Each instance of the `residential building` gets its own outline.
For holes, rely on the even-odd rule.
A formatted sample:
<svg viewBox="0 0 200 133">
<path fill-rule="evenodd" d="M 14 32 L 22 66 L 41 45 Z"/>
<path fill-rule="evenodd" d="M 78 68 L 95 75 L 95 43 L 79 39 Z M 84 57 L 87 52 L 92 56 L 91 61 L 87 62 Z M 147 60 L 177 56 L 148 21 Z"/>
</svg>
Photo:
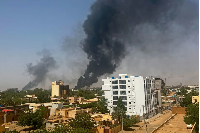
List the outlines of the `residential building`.
<svg viewBox="0 0 200 133">
<path fill-rule="evenodd" d="M 52 97 L 56 96 L 57 97 L 62 97 L 64 95 L 68 95 L 69 91 L 69 85 L 64 85 L 64 81 L 58 80 L 60 81 L 56 81 L 52 82 Z"/>
<path fill-rule="evenodd" d="M 133 76 L 125 74 L 119 74 L 119 78 L 115 78 L 113 77 L 111 78 L 107 77 L 107 79 L 103 79 L 101 80 L 105 83 L 102 86 L 102 90 L 104 91 L 104 95 L 103 95 L 108 101 L 108 108 L 111 114 L 117 106 L 118 98 L 121 97 L 124 104 L 126 108 L 126 114 L 129 115 L 138 115 L 142 116 L 147 113 L 146 117 L 147 116 L 151 115 L 156 113 L 155 112 L 157 100 L 155 97 L 154 88 L 155 90 L 155 79 L 152 77 Z"/>
</svg>

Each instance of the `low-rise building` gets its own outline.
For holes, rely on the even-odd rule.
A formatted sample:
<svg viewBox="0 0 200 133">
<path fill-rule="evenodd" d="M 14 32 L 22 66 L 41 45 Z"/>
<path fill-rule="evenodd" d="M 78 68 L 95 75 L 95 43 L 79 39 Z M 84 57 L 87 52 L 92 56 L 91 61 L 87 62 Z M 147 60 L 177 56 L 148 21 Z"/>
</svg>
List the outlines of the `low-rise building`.
<svg viewBox="0 0 200 133">
<path fill-rule="evenodd" d="M 192 103 L 198 103 L 199 101 L 199 96 L 192 96 Z"/>
</svg>

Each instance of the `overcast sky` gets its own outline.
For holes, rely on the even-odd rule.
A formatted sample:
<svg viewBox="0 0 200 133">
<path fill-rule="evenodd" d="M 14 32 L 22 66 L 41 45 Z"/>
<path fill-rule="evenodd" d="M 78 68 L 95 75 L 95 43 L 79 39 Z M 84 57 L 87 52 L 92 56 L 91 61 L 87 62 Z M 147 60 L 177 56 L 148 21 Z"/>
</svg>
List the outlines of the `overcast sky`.
<svg viewBox="0 0 200 133">
<path fill-rule="evenodd" d="M 4 90 L 8 88 L 18 88 L 20 89 L 26 85 L 33 77 L 27 73 L 27 69 L 26 65 L 29 63 L 37 64 L 41 57 L 37 53 L 45 49 L 49 49 L 57 63 L 58 67 L 50 73 L 48 74 L 48 78 L 42 83 L 37 86 L 48 89 L 54 80 L 64 80 L 66 84 L 70 84 L 72 87 L 76 83 L 79 77 L 83 74 L 88 62 L 87 55 L 83 52 L 79 46 L 79 43 L 85 36 L 81 26 L 89 13 L 91 4 L 95 2 L 95 0 L 64 0 L 60 1 L 50 0 L 41 0 L 43 1 L 35 0 L 0 0 L 0 59 L 0 90 Z M 191 84 L 198 84 L 199 78 L 199 65 L 198 53 L 199 51 L 198 43 L 199 42 L 190 37 L 189 41 L 184 43 L 181 50 L 179 46 L 173 54 L 168 54 L 162 55 L 162 59 L 159 55 L 151 57 L 147 54 L 140 54 L 136 48 L 134 53 L 127 55 L 122 64 L 113 75 L 117 76 L 120 73 L 127 73 L 135 75 L 149 75 L 167 77 L 168 85 L 176 85 L 181 83 L 190 85 Z M 157 63 L 162 60 L 166 60 L 166 62 L 161 64 Z M 101 86 L 101 78 L 98 84 L 95 86 Z M 163 68 L 163 70 L 158 72 L 156 67 L 159 67 L 159 70 Z M 184 69 L 179 70 L 179 68 L 184 66 Z M 146 66 L 143 64 L 148 63 Z M 73 44 L 73 47 L 69 46 Z M 181 56 L 183 58 L 177 58 Z"/>
</svg>

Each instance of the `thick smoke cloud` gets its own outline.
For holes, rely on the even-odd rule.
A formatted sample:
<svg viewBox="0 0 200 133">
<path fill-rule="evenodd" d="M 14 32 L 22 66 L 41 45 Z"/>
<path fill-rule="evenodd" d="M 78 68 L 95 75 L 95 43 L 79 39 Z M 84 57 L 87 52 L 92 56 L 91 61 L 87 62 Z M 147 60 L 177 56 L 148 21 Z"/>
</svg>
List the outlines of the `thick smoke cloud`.
<svg viewBox="0 0 200 133">
<path fill-rule="evenodd" d="M 91 7 L 91 14 L 87 18 L 83 25 L 83 28 L 87 37 L 83 41 L 81 45 L 84 51 L 88 55 L 89 63 L 85 72 L 78 80 L 77 89 L 85 86 L 89 86 L 97 82 L 99 77 L 106 74 L 112 74 L 120 64 L 127 54 L 131 52 L 132 48 L 136 49 L 144 53 L 151 54 L 154 52 L 155 56 L 159 56 L 159 53 L 166 53 L 171 50 L 173 51 L 173 47 L 180 46 L 183 44 L 179 44 L 180 40 L 189 35 L 193 31 L 194 35 L 198 33 L 198 2 L 190 0 L 162 1 L 164 0 L 125 0 L 127 1 L 119 0 L 97 0 Z M 144 33 L 148 30 L 148 34 Z M 173 36 L 178 33 L 180 35 Z M 150 43 L 148 45 L 147 39 Z M 158 39 L 158 42 L 155 40 Z"/>
<path fill-rule="evenodd" d="M 37 85 L 41 83 L 45 80 L 47 75 L 49 71 L 56 68 L 56 62 L 52 56 L 51 55 L 50 51 L 49 51 L 46 49 L 42 50 L 42 52 L 38 53 L 38 54 L 42 56 L 42 57 L 39 62 L 35 65 L 34 65 L 31 63 L 27 64 L 27 71 L 29 75 L 33 76 L 34 80 L 29 82 L 26 86 L 21 89 L 23 90 L 27 90 L 37 86 Z"/>
</svg>

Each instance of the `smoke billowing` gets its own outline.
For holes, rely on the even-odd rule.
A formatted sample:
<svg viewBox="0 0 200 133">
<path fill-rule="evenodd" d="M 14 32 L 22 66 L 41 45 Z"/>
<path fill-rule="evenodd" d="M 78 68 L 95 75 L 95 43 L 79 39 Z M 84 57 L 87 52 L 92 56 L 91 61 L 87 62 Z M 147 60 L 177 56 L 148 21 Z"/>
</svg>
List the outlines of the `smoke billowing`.
<svg viewBox="0 0 200 133">
<path fill-rule="evenodd" d="M 42 57 L 39 62 L 35 65 L 34 65 L 31 63 L 27 64 L 27 71 L 29 75 L 33 76 L 34 79 L 28 83 L 25 87 L 22 88 L 22 90 L 27 90 L 37 86 L 37 85 L 41 83 L 45 80 L 47 75 L 49 71 L 56 68 L 56 62 L 53 57 L 52 57 L 50 52 L 46 49 L 42 50 L 42 52 L 38 53 L 38 54 L 42 56 Z"/>
<path fill-rule="evenodd" d="M 78 79 L 77 88 L 80 88 L 85 86 L 89 86 L 97 82 L 99 77 L 106 74 L 110 74 L 114 73 L 119 66 L 121 62 L 132 49 L 137 49 L 144 53 L 150 53 L 154 52 L 156 54 L 153 56 L 159 56 L 160 53 L 164 53 L 171 50 L 178 45 L 182 45 L 180 40 L 187 36 L 193 31 L 198 35 L 198 15 L 198 2 L 191 0 L 173 0 L 169 1 L 159 0 L 125 0 L 127 1 L 119 0 L 97 0 L 91 7 L 91 13 L 84 22 L 83 27 L 86 37 L 81 44 L 84 51 L 88 55 L 89 63 L 84 74 Z"/>
</svg>

